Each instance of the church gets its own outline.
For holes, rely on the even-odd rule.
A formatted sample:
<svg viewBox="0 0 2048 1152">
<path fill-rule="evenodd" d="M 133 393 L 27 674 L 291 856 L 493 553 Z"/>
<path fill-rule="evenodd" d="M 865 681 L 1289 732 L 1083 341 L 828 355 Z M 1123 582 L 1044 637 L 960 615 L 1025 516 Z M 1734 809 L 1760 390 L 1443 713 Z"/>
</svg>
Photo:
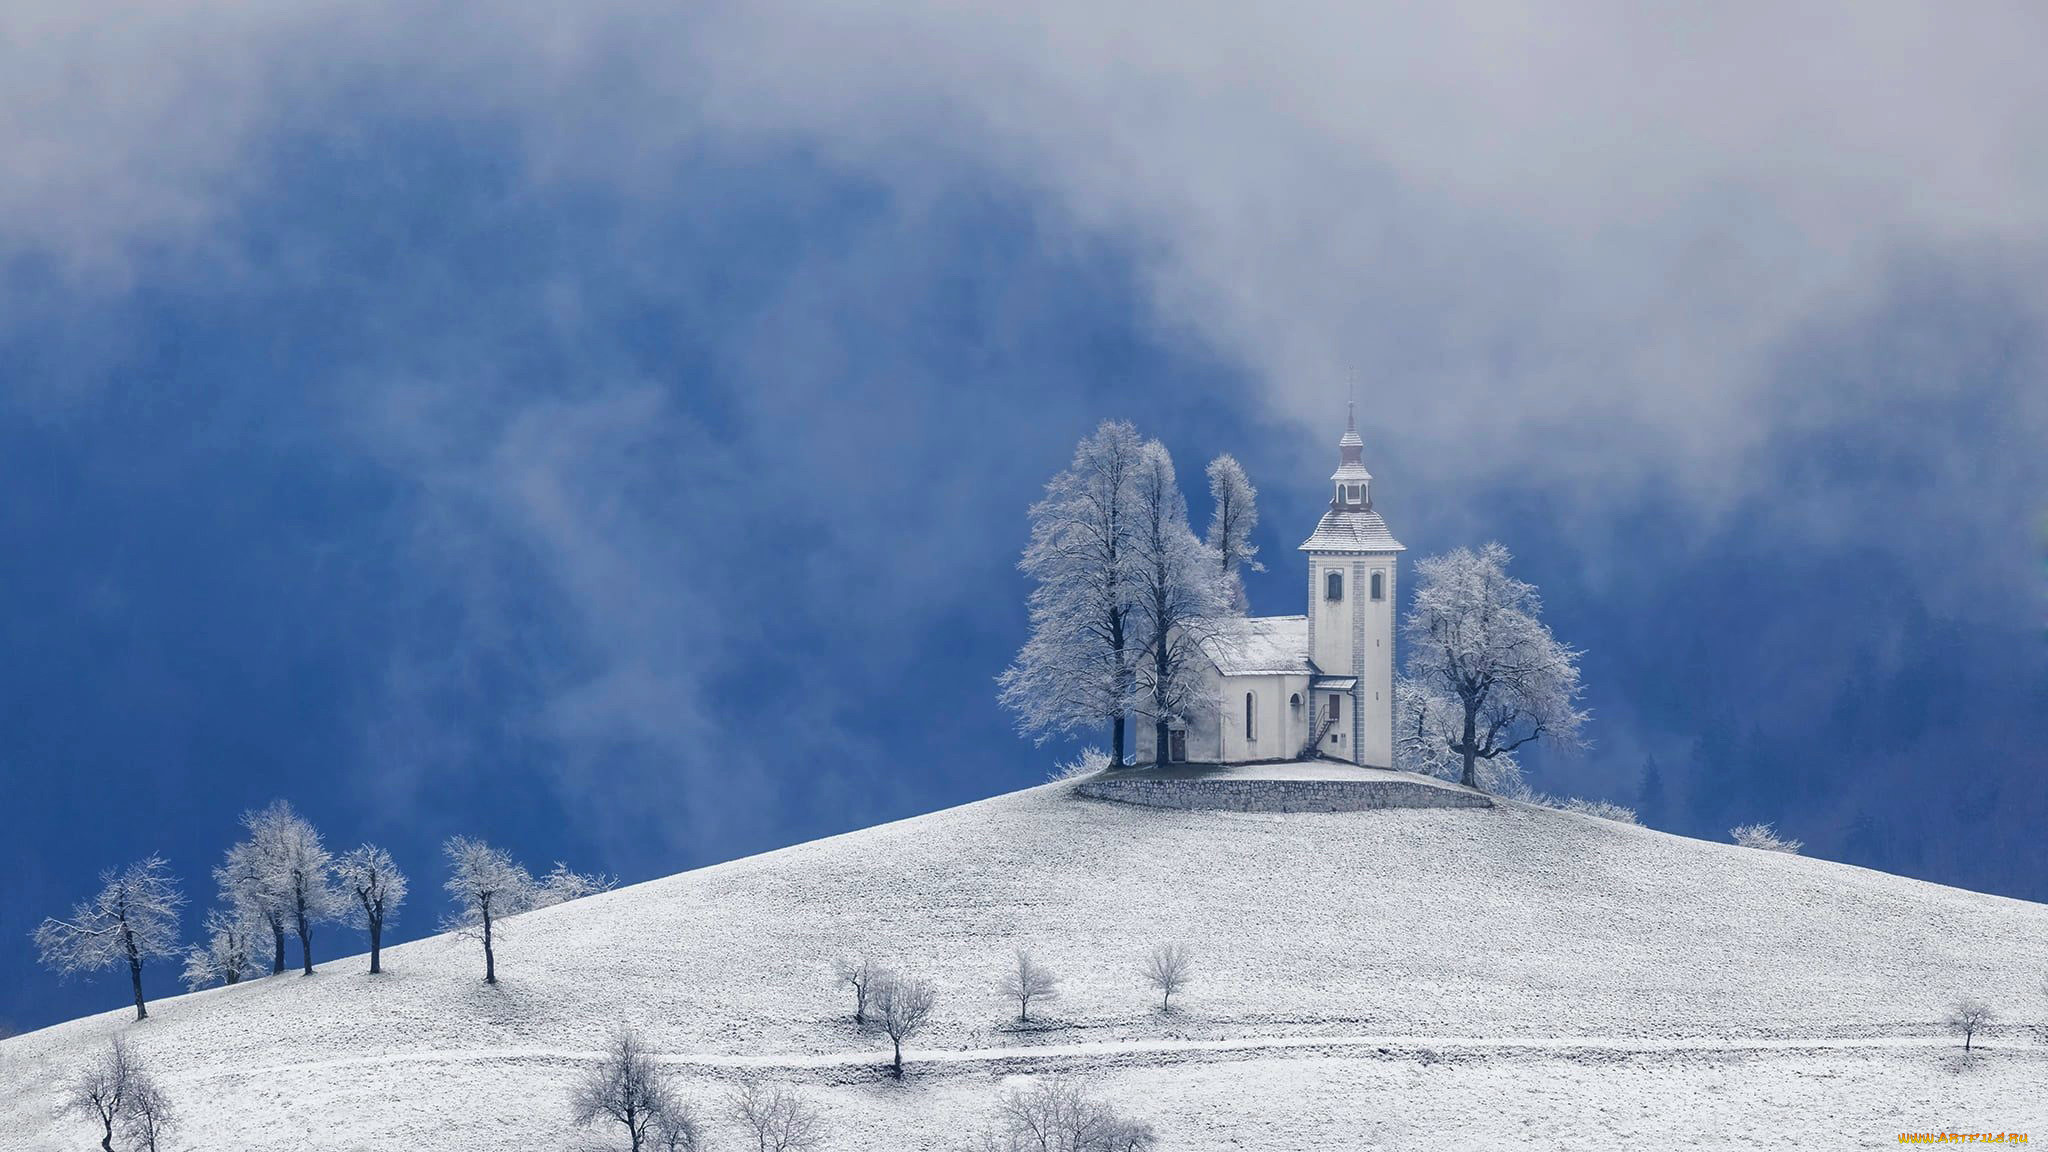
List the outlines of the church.
<svg viewBox="0 0 2048 1152">
<path fill-rule="evenodd" d="M 1222 621 L 1201 641 L 1203 697 L 1214 703 L 1169 731 L 1168 761 L 1227 763 L 1323 758 L 1372 767 L 1392 768 L 1393 683 L 1395 663 L 1395 584 L 1399 554 L 1404 550 L 1375 508 L 1353 409 L 1339 443 L 1340 463 L 1331 477 L 1333 497 L 1312 534 L 1298 548 L 1306 556 L 1307 613 Z M 1154 727 L 1136 724 L 1136 763 L 1154 762 Z"/>
</svg>

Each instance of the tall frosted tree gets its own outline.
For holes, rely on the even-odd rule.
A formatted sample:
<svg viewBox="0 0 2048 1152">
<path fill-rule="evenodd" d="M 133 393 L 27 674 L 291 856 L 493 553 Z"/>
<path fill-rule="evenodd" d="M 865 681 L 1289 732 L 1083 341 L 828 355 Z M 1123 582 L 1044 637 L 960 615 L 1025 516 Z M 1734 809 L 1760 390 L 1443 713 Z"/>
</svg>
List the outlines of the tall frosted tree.
<svg viewBox="0 0 2048 1152">
<path fill-rule="evenodd" d="M 1131 710 L 1154 725 L 1156 763 L 1167 762 L 1170 728 L 1212 704 L 1203 692 L 1200 668 L 1205 658 L 1200 647 L 1218 617 L 1228 612 L 1227 588 L 1222 575 L 1189 527 L 1185 499 L 1178 487 L 1171 455 L 1157 440 L 1144 444 L 1132 485 L 1133 526 L 1129 550 L 1136 593 L 1131 614 L 1144 657 L 1139 662 Z"/>
<path fill-rule="evenodd" d="M 1037 583 L 1030 596 L 1031 635 L 1001 679 L 1001 701 L 1017 714 L 1019 730 L 1041 742 L 1053 736 L 1108 725 L 1114 763 L 1122 763 L 1126 752 L 1126 715 L 1134 689 L 1136 645 L 1132 636 L 1135 484 L 1146 448 L 1130 422 L 1106 421 L 1077 445 L 1071 464 L 1047 483 L 1045 496 L 1030 509 L 1031 539 L 1018 566 Z"/>
<path fill-rule="evenodd" d="M 407 880 L 387 851 L 374 845 L 365 844 L 345 854 L 337 863 L 335 873 L 344 900 L 348 903 L 350 919 L 368 934 L 370 946 L 370 974 L 381 973 L 381 948 L 384 931 L 407 896 Z"/>
<path fill-rule="evenodd" d="M 1462 784 L 1499 790 L 1501 779 L 1513 777 L 1514 751 L 1538 739 L 1577 747 L 1586 714 L 1577 704 L 1581 689 L 1577 652 L 1558 642 L 1539 618 L 1541 605 L 1535 586 L 1508 576 L 1509 552 L 1501 544 L 1491 542 L 1478 552 L 1460 549 L 1418 562 L 1415 601 L 1402 626 L 1408 653 L 1403 677 L 1396 687 L 1396 735 L 1405 764 L 1444 776 L 1456 764 Z M 1491 781 L 1482 781 L 1478 764 L 1494 769 Z"/>
<path fill-rule="evenodd" d="M 1212 515 L 1205 541 L 1218 566 L 1231 609 L 1241 615 L 1248 611 L 1249 606 L 1242 579 L 1243 570 L 1264 571 L 1264 565 L 1255 559 L 1258 548 L 1250 543 L 1250 536 L 1258 521 L 1257 493 L 1239 462 L 1228 453 L 1212 459 L 1206 470 L 1212 503 Z"/>
<path fill-rule="evenodd" d="M 451 874 L 443 887 L 458 906 L 456 912 L 444 919 L 442 928 L 480 939 L 486 963 L 485 983 L 495 984 L 495 943 L 501 919 L 533 908 L 538 889 L 530 873 L 503 851 L 479 840 L 456 836 L 443 843 Z"/>
<path fill-rule="evenodd" d="M 102 889 L 92 898 L 75 905 L 69 918 L 45 918 L 33 935 L 42 963 L 61 975 L 126 967 L 131 979 L 137 1021 L 147 1018 L 142 976 L 146 960 L 178 955 L 179 912 L 186 901 L 162 858 L 154 855 L 117 871 L 110 869 L 101 874 Z"/>
<path fill-rule="evenodd" d="M 240 819 L 248 836 L 230 848 L 223 865 L 214 871 L 224 902 L 269 928 L 273 944 L 273 974 L 284 971 L 285 934 L 293 932 L 301 944 L 303 975 L 313 974 L 312 927 L 344 915 L 347 907 L 333 881 L 330 858 L 316 829 L 294 811 L 288 802 L 279 800 L 260 810 L 246 811 Z"/>
</svg>

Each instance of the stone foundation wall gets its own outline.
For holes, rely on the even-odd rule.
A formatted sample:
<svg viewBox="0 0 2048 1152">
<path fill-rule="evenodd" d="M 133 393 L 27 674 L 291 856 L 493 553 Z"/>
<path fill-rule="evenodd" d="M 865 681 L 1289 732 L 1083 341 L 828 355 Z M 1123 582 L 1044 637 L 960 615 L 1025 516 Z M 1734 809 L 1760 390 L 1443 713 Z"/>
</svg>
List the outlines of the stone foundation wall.
<svg viewBox="0 0 2048 1152">
<path fill-rule="evenodd" d="M 1109 779 L 1086 780 L 1075 788 L 1079 796 L 1158 808 L 1252 812 L 1343 812 L 1395 808 L 1483 808 L 1493 806 L 1484 796 L 1458 789 L 1405 780 L 1347 780 Z"/>
</svg>

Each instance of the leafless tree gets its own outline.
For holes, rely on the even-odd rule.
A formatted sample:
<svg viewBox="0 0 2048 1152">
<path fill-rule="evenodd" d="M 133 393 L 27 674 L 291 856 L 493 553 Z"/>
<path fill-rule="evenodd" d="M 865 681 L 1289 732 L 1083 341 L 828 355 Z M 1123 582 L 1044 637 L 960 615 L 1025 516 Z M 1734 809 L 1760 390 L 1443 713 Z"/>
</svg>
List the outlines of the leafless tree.
<svg viewBox="0 0 2048 1152">
<path fill-rule="evenodd" d="M 604 1119 L 621 1125 L 629 1136 L 632 1152 L 641 1152 L 658 1119 L 670 1107 L 660 1071 L 637 1034 L 629 1029 L 616 1035 L 602 1061 L 591 1069 L 577 1086 L 572 1097 L 574 1122 L 585 1126 Z"/>
<path fill-rule="evenodd" d="M 1951 1033 L 1961 1035 L 1965 1041 L 1965 1053 L 1969 1052 L 1975 1034 L 1994 1021 L 1994 1013 L 1981 1000 L 1967 997 L 1959 1000 L 1951 1009 L 1945 1024 Z"/>
<path fill-rule="evenodd" d="M 611 890 L 617 884 L 614 877 L 601 873 L 584 874 L 572 871 L 564 863 L 557 861 L 550 872 L 537 882 L 534 903 L 535 908 L 550 906 Z"/>
<path fill-rule="evenodd" d="M 876 979 L 885 974 L 884 969 L 867 955 L 863 954 L 856 957 L 842 957 L 835 961 L 835 978 L 837 985 L 851 990 L 854 997 L 855 1011 L 854 1018 L 857 1025 L 864 1025 L 867 1021 L 867 1011 Z"/>
<path fill-rule="evenodd" d="M 167 1096 L 148 1075 L 138 1072 L 132 1073 L 132 1083 L 124 1103 L 121 1126 L 133 1146 L 141 1152 L 159 1152 L 160 1144 L 174 1124 L 175 1118 Z"/>
<path fill-rule="evenodd" d="M 707 1147 L 705 1127 L 692 1104 L 670 1093 L 656 1117 L 653 1132 L 653 1146 L 664 1152 L 700 1152 Z"/>
<path fill-rule="evenodd" d="M 1149 983 L 1162 993 L 1162 1011 L 1171 1012 L 1171 997 L 1192 981 L 1193 953 L 1181 944 L 1169 942 L 1156 946 L 1149 955 L 1143 967 L 1144 976 Z"/>
<path fill-rule="evenodd" d="M 230 902 L 259 913 L 272 928 L 275 942 L 274 973 L 283 971 L 283 932 L 290 927 L 301 942 L 302 974 L 312 975 L 314 962 L 311 940 L 312 925 L 336 919 L 348 907 L 333 881 L 330 857 L 317 830 L 281 799 L 260 810 L 245 812 L 241 820 L 249 837 L 229 850 L 227 863 L 215 874 Z"/>
<path fill-rule="evenodd" d="M 818 1147 L 824 1141 L 824 1125 L 818 1113 L 797 1096 L 781 1088 L 769 1089 L 756 1082 L 749 1082 L 733 1095 L 730 1105 L 731 1116 L 751 1133 L 756 1142 L 756 1152 L 801 1152 Z"/>
<path fill-rule="evenodd" d="M 208 913 L 204 928 L 206 935 L 205 943 L 192 946 L 186 953 L 183 977 L 188 990 L 197 990 L 219 984 L 231 985 L 259 974 L 260 961 L 257 955 L 259 923 L 228 909 L 216 909 Z"/>
<path fill-rule="evenodd" d="M 99 971 L 125 964 L 131 977 L 137 1020 L 147 1018 L 141 973 L 146 959 L 174 957 L 178 947 L 179 910 L 185 902 L 175 877 L 168 875 L 163 858 L 153 855 L 118 871 L 110 869 L 101 873 L 102 888 L 93 899 L 76 904 L 69 919 L 46 918 L 33 935 L 43 964 L 61 975 Z"/>
<path fill-rule="evenodd" d="M 936 995 L 934 986 L 925 980 L 888 971 L 875 982 L 872 995 L 875 1009 L 884 1029 L 891 1039 L 894 1048 L 892 1072 L 900 1080 L 903 1073 L 902 1049 L 905 1042 L 918 1034 L 928 1022 L 935 1003 Z"/>
<path fill-rule="evenodd" d="M 1230 611 L 1229 592 L 1223 574 L 1211 561 L 1188 525 L 1185 499 L 1179 490 L 1171 457 L 1164 445 L 1155 440 L 1144 444 L 1133 477 L 1131 556 L 1137 584 L 1131 616 L 1139 649 L 1150 658 L 1139 661 L 1130 708 L 1134 715 L 1153 724 L 1155 763 L 1168 763 L 1170 728 L 1215 705 L 1202 671 L 1209 658 L 1201 645 L 1217 631 L 1218 619 Z"/>
<path fill-rule="evenodd" d="M 370 974 L 381 973 L 381 945 L 384 931 L 407 896 L 407 879 L 385 849 L 365 844 L 343 855 L 336 865 L 337 880 L 350 906 L 350 918 L 368 933 L 370 946 Z"/>
<path fill-rule="evenodd" d="M 1019 948 L 1015 953 L 1013 966 L 1005 972 L 1001 984 L 1002 995 L 1019 1003 L 1019 1022 L 1029 1022 L 1029 1006 L 1033 1000 L 1049 1000 L 1057 998 L 1058 977 L 1054 972 L 1036 963 L 1031 953 Z"/>
<path fill-rule="evenodd" d="M 535 885 L 531 875 L 504 852 L 478 840 L 457 836 L 443 843 L 451 874 L 443 887 L 457 903 L 458 911 L 443 920 L 443 929 L 473 936 L 481 941 L 486 962 L 486 984 L 496 984 L 494 934 L 498 921 L 532 908 L 535 897 Z"/>
<path fill-rule="evenodd" d="M 1780 836 L 1770 823 L 1752 823 L 1734 827 L 1730 830 L 1731 840 L 1740 846 L 1762 850 L 1793 854 L 1798 854 L 1803 846 L 1803 841 Z"/>
<path fill-rule="evenodd" d="M 1230 454 L 1222 454 L 1211 461 L 1206 470 L 1212 501 L 1212 516 L 1205 542 L 1219 562 L 1232 610 L 1242 616 L 1248 609 L 1240 567 L 1257 572 L 1264 571 L 1264 565 L 1254 559 L 1259 549 L 1250 543 L 1250 536 L 1258 521 L 1257 494 L 1240 464 Z"/>
<path fill-rule="evenodd" d="M 132 1093 L 142 1076 L 142 1068 L 130 1052 L 125 1039 L 118 1037 L 94 1061 L 79 1071 L 65 1087 L 61 1104 L 63 1113 L 85 1116 L 97 1123 L 102 1131 L 101 1147 L 104 1152 L 112 1152 L 116 1126 L 122 1122 Z"/>
<path fill-rule="evenodd" d="M 998 1106 L 994 1124 L 982 1131 L 974 1145 L 976 1152 L 1147 1152 L 1157 1144 L 1150 1125 L 1121 1115 L 1111 1107 L 1091 1099 L 1074 1083 L 1056 1075 L 1025 1091 L 1010 1092 Z"/>
</svg>

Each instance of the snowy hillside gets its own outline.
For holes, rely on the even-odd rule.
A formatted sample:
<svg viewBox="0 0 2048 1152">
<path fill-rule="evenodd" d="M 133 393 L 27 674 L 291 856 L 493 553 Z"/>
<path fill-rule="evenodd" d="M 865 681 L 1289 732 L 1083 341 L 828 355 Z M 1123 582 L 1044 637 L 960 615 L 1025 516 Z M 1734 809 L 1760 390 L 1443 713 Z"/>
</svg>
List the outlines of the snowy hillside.
<svg viewBox="0 0 2048 1152">
<path fill-rule="evenodd" d="M 499 955 L 501 986 L 484 987 L 475 943 L 439 937 L 387 950 L 385 976 L 366 976 L 362 958 L 153 1004 L 146 1024 L 122 1010 L 0 1042 L 0 1148 L 87 1148 L 97 1139 L 80 1120 L 53 1117 L 56 1082 L 117 1034 L 129 1035 L 186 1118 L 177 1148 L 561 1150 L 586 1135 L 568 1124 L 569 1080 L 620 1025 L 636 1025 L 704 1108 L 747 1076 L 795 1086 L 826 1115 L 833 1149 L 952 1149 L 1018 1076 L 1068 1070 L 1157 1128 L 1167 1149 L 1547 1148 L 1896 1146 L 1901 1131 L 2018 1131 L 2048 1138 L 2048 1048 L 2013 1023 L 1993 1030 L 1982 1058 L 1965 1066 L 1939 1022 L 1958 996 L 1979 995 L 2011 1023 L 2042 1018 L 2037 982 L 2048 965 L 2048 907 L 1946 888 L 1817 860 L 1717 845 L 1532 807 L 1272 815 L 1148 810 L 1080 799 L 1052 785 L 547 908 L 510 922 Z M 886 1038 L 856 1032 L 828 973 L 833 956 L 865 948 L 939 984 L 936 1025 L 914 1044 L 906 1082 L 886 1077 Z M 1065 981 L 1037 1029 L 1020 1030 L 995 990 L 1000 969 L 1015 946 L 1029 947 Z M 1162 1017 L 1137 968 L 1153 943 L 1171 938 L 1194 946 L 1200 968 L 1179 1012 Z M 717 1121 L 714 1147 L 739 1147 L 739 1133 Z"/>
</svg>

